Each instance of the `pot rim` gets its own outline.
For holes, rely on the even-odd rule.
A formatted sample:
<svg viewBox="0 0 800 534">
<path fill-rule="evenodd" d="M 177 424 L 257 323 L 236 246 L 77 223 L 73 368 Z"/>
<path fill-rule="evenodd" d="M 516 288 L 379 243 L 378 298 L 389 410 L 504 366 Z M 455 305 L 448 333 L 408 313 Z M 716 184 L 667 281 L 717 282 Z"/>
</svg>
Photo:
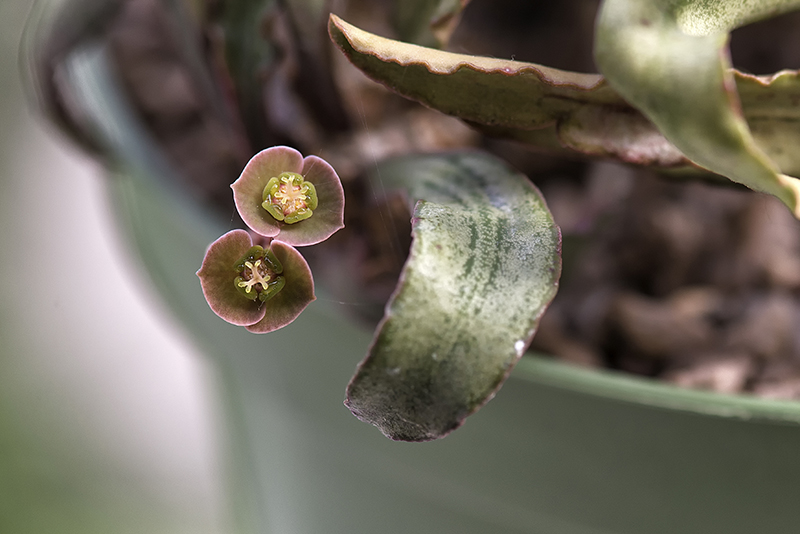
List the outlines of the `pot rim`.
<svg viewBox="0 0 800 534">
<path fill-rule="evenodd" d="M 607 369 L 584 368 L 542 355 L 528 353 L 520 360 L 509 378 L 513 381 L 522 381 L 538 385 L 554 387 L 581 394 L 623 402 L 643 405 L 658 409 L 680 411 L 717 417 L 745 420 L 749 422 L 766 421 L 795 425 L 800 423 L 800 401 L 768 399 L 748 394 L 727 394 L 678 386 L 654 379 Z"/>
</svg>

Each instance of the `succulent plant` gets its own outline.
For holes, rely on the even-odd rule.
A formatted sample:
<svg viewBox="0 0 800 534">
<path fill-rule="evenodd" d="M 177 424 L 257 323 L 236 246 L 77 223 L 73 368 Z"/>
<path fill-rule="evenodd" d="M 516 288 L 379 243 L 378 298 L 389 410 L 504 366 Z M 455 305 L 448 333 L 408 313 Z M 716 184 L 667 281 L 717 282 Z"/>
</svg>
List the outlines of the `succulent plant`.
<svg viewBox="0 0 800 534">
<path fill-rule="evenodd" d="M 210 247 L 199 273 L 206 299 L 221 318 L 261 334 L 289 324 L 314 299 L 314 287 L 305 259 L 292 247 L 318 244 L 327 251 L 322 269 L 334 269 L 338 260 L 351 288 L 363 283 L 361 271 L 342 257 L 363 258 L 365 251 L 385 247 L 387 238 L 351 246 L 336 232 L 344 226 L 347 193 L 349 218 L 363 227 L 348 228 L 357 237 L 381 234 L 368 223 L 371 204 L 398 190 L 411 216 L 413 241 L 373 343 L 347 389 L 346 404 L 356 416 L 379 427 L 389 438 L 416 442 L 442 438 L 493 397 L 517 361 L 526 352 L 540 319 L 557 290 L 561 270 L 561 235 L 539 191 L 498 156 L 458 142 L 419 143 L 424 150 L 407 150 L 426 133 L 420 127 L 400 142 L 376 117 L 419 108 L 393 100 L 368 117 L 363 104 L 375 88 L 332 57 L 328 36 L 354 67 L 400 96 L 461 120 L 486 138 L 511 139 L 556 156 L 606 158 L 676 176 L 729 181 L 775 196 L 800 218 L 800 72 L 782 71 L 770 76 L 757 76 L 732 69 L 726 44 L 733 29 L 799 7 L 800 0 L 756 0 L 751 2 L 603 0 L 597 14 L 594 53 L 601 74 L 588 74 L 506 59 L 443 51 L 468 2 L 449 0 L 390 2 L 365 8 L 351 1 L 342 7 L 344 16 L 328 15 L 326 2 L 231 0 L 227 2 L 71 3 L 84 6 L 85 20 L 79 26 L 54 23 L 51 38 L 33 50 L 33 85 L 39 88 L 43 106 L 81 145 L 103 155 L 114 167 L 173 177 L 208 203 L 230 207 L 226 187 L 232 182 L 234 204 L 252 234 L 239 228 L 224 235 Z M 152 56 L 142 52 L 161 46 L 175 84 L 189 94 L 179 106 L 159 106 L 156 74 L 136 78 L 153 67 Z M 149 16 L 178 28 L 174 39 L 157 43 L 133 40 L 124 23 L 138 24 Z M 343 18 L 392 29 L 402 40 L 385 38 L 358 28 Z M 79 96 L 97 88 L 86 84 L 88 71 L 112 89 L 83 102 Z M 98 42 L 97 34 L 113 46 L 81 49 L 77 44 Z M 381 209 L 381 227 L 394 223 Z M 117 62 L 119 74 L 108 68 L 109 55 Z M 175 125 L 204 125 L 190 132 Z M 59 57 L 73 58 L 56 69 Z M 75 37 L 83 30 L 93 41 Z"/>
</svg>

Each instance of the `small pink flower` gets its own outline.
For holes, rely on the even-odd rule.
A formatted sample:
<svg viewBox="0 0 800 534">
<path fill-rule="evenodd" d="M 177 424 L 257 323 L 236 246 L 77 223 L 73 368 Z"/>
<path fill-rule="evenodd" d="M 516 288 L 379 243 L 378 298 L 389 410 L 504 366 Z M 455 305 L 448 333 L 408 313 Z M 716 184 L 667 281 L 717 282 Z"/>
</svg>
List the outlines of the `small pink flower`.
<svg viewBox="0 0 800 534">
<path fill-rule="evenodd" d="M 314 156 L 303 157 L 297 150 L 283 145 L 263 150 L 254 156 L 245 167 L 240 177 L 231 185 L 237 210 L 246 224 L 255 232 L 266 237 L 276 237 L 286 243 L 297 246 L 312 245 L 323 241 L 343 227 L 344 194 L 340 179 L 333 168 L 321 158 Z"/>
<path fill-rule="evenodd" d="M 266 247 L 254 245 L 248 232 L 241 230 L 232 230 L 210 244 L 198 274 L 203 292 L 210 307 L 218 316 L 230 323 L 245 327 L 254 333 L 267 333 L 288 325 L 315 299 L 313 278 L 305 259 L 291 246 L 279 241 L 273 241 Z"/>
</svg>

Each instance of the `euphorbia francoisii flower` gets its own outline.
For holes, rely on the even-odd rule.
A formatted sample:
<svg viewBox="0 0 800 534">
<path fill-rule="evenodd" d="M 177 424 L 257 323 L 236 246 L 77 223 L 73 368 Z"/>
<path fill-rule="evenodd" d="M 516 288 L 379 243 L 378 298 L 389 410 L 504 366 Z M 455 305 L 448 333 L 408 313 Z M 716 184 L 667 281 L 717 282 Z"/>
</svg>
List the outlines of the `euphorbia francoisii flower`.
<svg viewBox="0 0 800 534">
<path fill-rule="evenodd" d="M 332 167 L 319 157 L 309 156 L 305 158 L 295 149 L 283 145 L 262 150 L 249 161 L 239 178 L 231 185 L 238 211 L 244 221 L 253 231 L 266 237 L 277 237 L 285 243 L 298 246 L 318 244 L 343 227 L 344 194 L 340 179 Z"/>
<path fill-rule="evenodd" d="M 315 299 L 313 279 L 305 259 L 291 246 L 279 241 L 273 241 L 264 247 L 254 244 L 248 232 L 236 229 L 227 233 L 210 245 L 198 274 L 205 297 L 211 308 L 218 316 L 230 323 L 245 327 L 253 333 L 267 333 L 288 325 Z"/>
</svg>

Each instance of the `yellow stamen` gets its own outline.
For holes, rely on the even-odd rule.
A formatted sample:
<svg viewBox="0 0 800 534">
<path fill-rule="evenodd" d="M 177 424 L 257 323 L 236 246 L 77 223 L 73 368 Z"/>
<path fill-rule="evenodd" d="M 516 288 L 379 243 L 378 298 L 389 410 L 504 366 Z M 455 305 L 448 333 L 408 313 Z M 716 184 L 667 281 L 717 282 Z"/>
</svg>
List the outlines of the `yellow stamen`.
<svg viewBox="0 0 800 534">
<path fill-rule="evenodd" d="M 262 266 L 262 260 L 256 260 L 254 264 L 248 261 L 244 262 L 245 269 L 242 274 L 243 281 L 238 282 L 238 286 L 245 289 L 245 293 L 250 293 L 253 287 L 257 284 L 261 284 L 262 290 L 267 290 L 269 281 L 271 280 L 272 273 L 267 269 Z"/>
</svg>

